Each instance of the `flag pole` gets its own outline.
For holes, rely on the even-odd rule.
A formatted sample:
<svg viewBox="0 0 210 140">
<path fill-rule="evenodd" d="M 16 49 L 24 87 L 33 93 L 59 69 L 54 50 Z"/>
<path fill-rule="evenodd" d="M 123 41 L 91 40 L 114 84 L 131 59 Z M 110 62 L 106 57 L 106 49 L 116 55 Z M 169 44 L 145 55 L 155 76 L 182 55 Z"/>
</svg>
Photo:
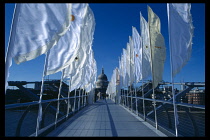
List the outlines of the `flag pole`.
<svg viewBox="0 0 210 140">
<path fill-rule="evenodd" d="M 82 98 L 81 96 L 82 100 L 81 103 L 83 108 L 84 106 L 84 93 L 85 87 L 83 87 L 82 90 Z"/>
<path fill-rule="evenodd" d="M 70 105 L 70 102 L 69 97 L 70 99 L 70 94 L 71 90 L 70 92 L 71 87 L 71 83 L 72 77 L 70 73 L 69 87 L 68 94 L 68 105 L 67 109 L 66 120 L 68 117 Z"/>
<path fill-rule="evenodd" d="M 171 41 L 170 30 L 169 24 L 168 25 L 169 39 L 170 53 L 170 60 L 171 74 L 172 89 L 173 100 L 174 114 L 175 128 L 176 137 L 178 137 L 178 131 L 177 127 L 178 123 L 177 125 L 178 119 L 178 117 L 176 103 L 175 104 L 176 100 L 176 99 L 174 91 L 174 83 L 173 70 L 172 55 L 172 51 L 171 44 L 170 39 Z M 171 12 L 169 10 L 169 4 L 167 4 L 167 8 L 168 12 Z M 168 23 L 169 23 L 170 17 L 169 18 L 169 13 L 168 14 Z"/>
<path fill-rule="evenodd" d="M 10 45 L 11 41 L 11 35 L 12 35 L 14 31 L 13 30 L 13 24 L 16 12 L 16 8 L 17 4 L 15 4 L 14 11 L 13 15 L 12 22 L 10 30 L 10 34 L 8 44 L 6 56 L 5 59 L 6 57 L 5 62 L 5 96 L 6 94 L 8 84 L 7 80 L 9 76 L 9 69 L 12 64 L 12 58 L 13 57 L 9 56 Z"/>
<path fill-rule="evenodd" d="M 154 71 L 153 67 L 152 54 L 151 38 L 150 35 L 151 35 L 150 30 L 150 20 L 148 20 L 148 23 L 149 27 L 148 25 L 149 30 L 149 34 L 150 46 L 151 54 L 150 52 L 151 56 L 150 59 L 151 57 L 151 67 L 152 77 L 153 81 L 152 81 L 153 95 L 154 102 L 153 103 L 155 115 L 155 120 L 156 128 L 157 130 L 157 125 L 158 127 L 157 122 L 156 109 L 155 104 L 156 106 L 155 96 L 154 87 L 155 89 L 154 84 Z M 150 6 L 147 6 L 147 10 L 149 7 Z M 149 19 L 149 14 L 148 17 Z"/>
<path fill-rule="evenodd" d="M 142 65 L 141 70 L 142 68 L 142 94 L 143 100 L 142 98 L 143 102 L 143 108 L 144 122 L 146 120 L 145 115 L 145 105 L 144 94 L 144 90 L 143 83 L 144 85 L 143 80 L 143 50 L 144 48 L 143 43 L 143 39 L 141 42 L 142 49 L 142 53 L 141 57 Z"/>
<path fill-rule="evenodd" d="M 49 51 L 48 51 L 45 57 L 45 61 L 43 73 L 42 77 L 42 81 L 40 94 L 40 98 L 38 104 L 39 102 L 39 107 L 37 119 L 36 133 L 35 135 L 37 138 L 38 134 L 40 123 L 42 119 L 42 103 L 41 105 L 42 98 L 44 87 L 44 82 L 45 74 L 47 67 L 47 62 L 49 55 Z"/>
<path fill-rule="evenodd" d="M 136 78 L 137 80 L 136 72 L 136 68 L 134 68 L 135 73 L 134 71 L 135 74 L 134 77 L 135 75 L 135 100 L 136 104 L 135 102 L 136 106 L 136 115 L 138 116 L 137 102 L 137 98 L 136 87 L 137 83 Z M 136 61 L 136 57 L 134 53 L 134 64 Z M 133 40 L 132 39 L 132 41 L 133 41 Z"/>
<path fill-rule="evenodd" d="M 131 44 L 129 44 L 130 48 L 130 63 L 129 67 L 130 71 L 130 86 L 129 93 L 131 97 Z M 129 105 L 128 103 L 128 108 L 130 108 Z M 131 108 L 132 108 L 132 102 L 131 104 Z M 130 97 L 130 102 L 131 102 L 131 98 Z M 129 42 L 130 42 L 130 41 L 129 40 Z M 133 110 L 131 110 L 131 111 L 132 111 Z"/>
<path fill-rule="evenodd" d="M 58 99 L 57 108 L 55 122 L 55 129 L 57 125 L 57 119 L 59 111 L 60 99 L 60 97 L 62 85 L 64 74 L 64 70 L 63 68 L 60 82 L 59 90 L 58 97 L 57 101 Z"/>
<path fill-rule="evenodd" d="M 81 93 L 81 87 L 79 90 L 79 96 L 78 103 L 78 107 L 77 107 L 79 111 L 80 107 L 80 103 Z"/>
<path fill-rule="evenodd" d="M 143 109 L 144 121 L 146 120 L 145 113 L 145 106 L 144 93 L 144 89 L 143 84 L 144 86 L 143 78 L 142 81 L 142 91 L 143 103 Z"/>
<path fill-rule="evenodd" d="M 76 89 L 75 89 L 74 102 L 74 106 L 73 113 L 75 113 L 75 109 L 76 101 Z"/>
</svg>

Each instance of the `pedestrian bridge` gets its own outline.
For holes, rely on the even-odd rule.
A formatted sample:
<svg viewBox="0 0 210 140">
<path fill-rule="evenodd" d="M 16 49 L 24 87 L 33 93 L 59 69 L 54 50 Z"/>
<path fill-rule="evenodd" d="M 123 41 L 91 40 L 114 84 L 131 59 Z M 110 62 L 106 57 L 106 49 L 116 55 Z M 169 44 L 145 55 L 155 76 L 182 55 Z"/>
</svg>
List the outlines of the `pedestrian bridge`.
<svg viewBox="0 0 210 140">
<path fill-rule="evenodd" d="M 124 107 L 120 105 L 115 104 L 112 100 L 108 99 L 103 99 L 105 100 L 100 100 L 96 102 L 92 105 L 88 106 L 80 111 L 80 112 L 61 125 L 56 129 L 47 135 L 48 136 L 57 137 L 129 137 L 133 137 L 131 136 L 138 137 L 152 137 L 167 136 L 161 132 L 145 121 L 134 114 Z"/>
<path fill-rule="evenodd" d="M 22 136 L 31 137 L 41 136 L 48 137 L 120 137 L 168 137 L 182 136 L 186 137 L 205 136 L 205 105 L 193 104 L 182 102 L 181 97 L 194 87 L 204 86 L 199 84 L 186 84 L 184 85 L 189 86 L 182 91 L 176 93 L 177 99 L 175 103 L 177 108 L 178 122 L 177 130 L 178 134 L 177 135 L 175 127 L 174 108 L 172 98 L 169 98 L 164 100 L 159 97 L 151 98 L 151 91 L 149 90 L 142 96 L 141 94 L 137 94 L 133 92 L 123 91 L 119 94 L 119 98 L 114 98 L 100 99 L 95 102 L 90 102 L 94 97 L 81 90 L 75 91 L 74 96 L 73 94 L 69 97 L 65 97 L 58 99 L 54 99 L 44 100 L 41 102 L 42 106 L 42 119 L 39 125 L 39 129 L 37 129 L 37 121 L 39 106 L 40 103 L 38 101 L 22 103 L 10 104 L 5 105 L 5 137 L 18 137 Z M 195 103 L 198 103 L 197 99 Z"/>
</svg>

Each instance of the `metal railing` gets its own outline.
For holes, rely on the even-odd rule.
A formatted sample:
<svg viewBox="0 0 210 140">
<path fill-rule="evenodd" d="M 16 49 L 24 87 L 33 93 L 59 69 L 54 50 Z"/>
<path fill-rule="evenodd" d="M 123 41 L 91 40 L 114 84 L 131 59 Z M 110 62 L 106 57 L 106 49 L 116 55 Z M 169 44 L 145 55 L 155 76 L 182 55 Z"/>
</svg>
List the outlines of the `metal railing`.
<svg viewBox="0 0 210 140">
<path fill-rule="evenodd" d="M 157 129 L 158 129 L 164 133 L 169 136 L 176 136 L 175 129 L 175 125 L 174 110 L 173 101 L 154 99 L 147 97 L 148 98 L 144 98 L 141 96 L 135 96 L 135 94 L 128 94 L 125 92 L 119 97 L 121 97 L 120 102 L 121 105 L 129 109 L 129 110 L 145 120 L 146 121 L 155 127 L 156 127 L 156 125 L 155 116 L 157 119 Z M 191 137 L 199 136 L 204 137 L 205 135 L 205 105 L 200 105 L 190 104 L 186 103 L 176 102 L 178 118 L 178 122 L 177 128 L 178 132 L 178 136 Z M 156 109 L 156 114 L 155 112 Z"/>
<path fill-rule="evenodd" d="M 38 136 L 44 136 L 48 133 L 53 130 L 66 120 L 88 104 L 88 95 L 83 93 L 80 97 L 79 93 L 78 95 L 67 98 L 68 97 L 58 99 L 42 100 L 42 119 L 40 123 L 40 128 L 38 132 Z M 8 137 L 23 137 L 21 136 L 27 137 L 31 137 L 35 136 L 37 121 L 37 120 L 39 105 L 38 101 L 33 101 L 35 102 L 21 103 L 5 105 L 5 136 Z M 59 112 L 57 120 L 57 125 L 55 125 L 55 121 L 57 106 L 58 100 L 60 104 L 59 108 Z M 70 104 L 69 109 L 68 106 L 68 99 Z"/>
</svg>

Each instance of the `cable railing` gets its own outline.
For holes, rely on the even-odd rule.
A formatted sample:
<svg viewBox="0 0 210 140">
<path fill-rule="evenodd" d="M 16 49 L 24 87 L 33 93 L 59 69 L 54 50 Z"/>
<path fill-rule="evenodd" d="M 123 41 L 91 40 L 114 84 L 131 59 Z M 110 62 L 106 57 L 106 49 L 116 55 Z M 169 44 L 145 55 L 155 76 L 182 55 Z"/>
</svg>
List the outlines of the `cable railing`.
<svg viewBox="0 0 210 140">
<path fill-rule="evenodd" d="M 42 119 L 40 123 L 40 128 L 38 132 L 38 136 L 44 136 L 48 133 L 53 130 L 84 107 L 87 106 L 88 102 L 88 96 L 86 93 L 82 94 L 80 94 L 77 92 L 74 96 L 61 98 L 59 99 L 42 100 L 41 105 L 42 103 Z M 33 102 L 11 104 L 5 105 L 5 136 L 8 137 L 33 137 L 35 136 L 39 106 L 38 100 Z M 58 101 L 59 101 L 59 112 L 56 125 L 55 126 L 55 121 L 57 106 Z M 69 100 L 69 104 L 68 106 L 68 102 Z"/>
<path fill-rule="evenodd" d="M 176 136 L 175 127 L 174 109 L 173 102 L 172 100 L 168 100 L 154 99 L 148 97 L 146 98 L 141 97 L 143 96 L 138 95 L 138 93 L 136 97 L 134 93 L 128 95 L 128 92 L 123 92 L 120 97 L 121 97 L 120 102 L 121 105 L 129 109 L 129 110 L 145 120 L 146 121 L 155 127 L 156 127 L 156 125 L 155 116 L 157 119 L 157 129 L 158 129 L 163 132 L 169 136 Z M 189 104 L 188 103 L 176 102 L 178 121 L 177 129 L 178 133 L 178 136 L 191 137 L 204 137 L 205 135 L 205 105 Z M 178 102 L 181 99 L 177 99 Z M 156 114 L 155 112 L 156 109 Z"/>
</svg>

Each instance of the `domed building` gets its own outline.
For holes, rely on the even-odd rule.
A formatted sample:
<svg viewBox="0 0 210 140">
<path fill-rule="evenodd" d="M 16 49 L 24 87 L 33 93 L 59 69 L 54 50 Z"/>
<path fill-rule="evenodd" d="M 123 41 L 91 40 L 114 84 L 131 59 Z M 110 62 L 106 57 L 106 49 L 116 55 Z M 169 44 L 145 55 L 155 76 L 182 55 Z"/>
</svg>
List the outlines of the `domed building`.
<svg viewBox="0 0 210 140">
<path fill-rule="evenodd" d="M 95 95 L 95 101 L 98 99 L 102 99 L 106 97 L 106 92 L 108 85 L 109 82 L 108 81 L 107 77 L 104 73 L 104 68 L 102 68 L 102 72 L 101 73 L 98 77 L 96 82 Z"/>
</svg>

